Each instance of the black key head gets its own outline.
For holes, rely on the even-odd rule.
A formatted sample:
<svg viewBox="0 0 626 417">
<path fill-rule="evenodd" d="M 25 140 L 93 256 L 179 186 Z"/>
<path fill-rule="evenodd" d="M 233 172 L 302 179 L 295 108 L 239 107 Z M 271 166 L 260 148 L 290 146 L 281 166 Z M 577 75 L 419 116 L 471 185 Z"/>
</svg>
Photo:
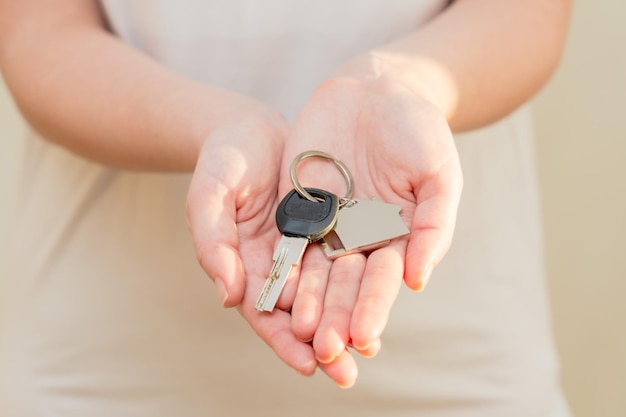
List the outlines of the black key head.
<svg viewBox="0 0 626 417">
<path fill-rule="evenodd" d="M 279 205 L 276 214 L 276 222 L 279 230 L 283 235 L 308 238 L 312 242 L 319 240 L 334 228 L 337 219 L 339 207 L 339 200 L 337 196 L 329 192 L 323 190 L 312 188 L 304 188 L 313 196 L 321 201 L 314 202 L 302 197 L 295 189 L 288 193 Z"/>
</svg>

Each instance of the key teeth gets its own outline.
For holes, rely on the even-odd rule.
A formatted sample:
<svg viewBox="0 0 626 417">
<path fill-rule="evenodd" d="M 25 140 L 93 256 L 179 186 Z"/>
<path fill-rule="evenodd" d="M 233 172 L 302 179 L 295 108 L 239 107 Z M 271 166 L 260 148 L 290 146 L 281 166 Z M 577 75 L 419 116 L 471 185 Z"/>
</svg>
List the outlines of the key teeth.
<svg viewBox="0 0 626 417">
<path fill-rule="evenodd" d="M 274 307 L 273 305 L 268 308 L 268 300 L 271 294 L 272 289 L 277 280 L 270 275 L 267 279 L 262 291 L 258 299 L 255 307 L 257 311 L 269 311 L 269 312 L 273 311 Z"/>
<path fill-rule="evenodd" d="M 257 304 L 255 308 L 257 311 L 262 312 L 273 312 L 273 308 L 269 309 L 267 309 L 262 305 Z"/>
<path fill-rule="evenodd" d="M 268 300 L 274 286 L 280 278 L 280 271 L 284 266 L 287 253 L 287 248 L 279 246 L 275 252 L 273 265 L 262 291 L 257 301 L 256 308 L 257 311 L 273 311 L 274 305 L 268 308 Z"/>
<path fill-rule="evenodd" d="M 257 311 L 273 311 L 288 278 L 293 266 L 297 265 L 301 260 L 305 249 L 309 242 L 306 238 L 283 236 L 280 241 L 274 256 L 274 263 L 256 305 Z"/>
</svg>

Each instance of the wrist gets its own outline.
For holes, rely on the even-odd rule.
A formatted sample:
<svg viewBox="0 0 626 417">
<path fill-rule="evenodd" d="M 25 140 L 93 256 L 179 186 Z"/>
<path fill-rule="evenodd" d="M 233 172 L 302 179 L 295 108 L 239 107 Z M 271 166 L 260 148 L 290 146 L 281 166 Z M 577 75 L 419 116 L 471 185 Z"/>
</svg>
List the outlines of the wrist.
<svg viewBox="0 0 626 417">
<path fill-rule="evenodd" d="M 457 88 L 451 74 L 444 67 L 433 60 L 424 57 L 412 55 L 394 50 L 393 47 L 372 50 L 349 61 L 334 72 L 333 77 L 353 79 L 360 81 L 373 81 L 402 85 L 413 94 L 430 103 L 445 115 L 446 119 L 450 121 L 454 114 L 458 100 Z"/>
<path fill-rule="evenodd" d="M 202 87 L 211 90 L 207 100 L 202 100 L 196 105 L 190 128 L 191 145 L 193 149 L 188 167 L 193 169 L 201 148 L 208 144 L 218 131 L 238 125 L 254 127 L 258 132 L 260 137 L 284 137 L 288 125 L 283 115 L 277 110 L 268 104 L 261 102 L 240 94 L 203 85 Z"/>
<path fill-rule="evenodd" d="M 246 103 L 236 108 L 230 109 L 220 116 L 219 120 L 209 124 L 201 124 L 195 129 L 194 140 L 198 150 L 196 160 L 201 150 L 214 149 L 221 147 L 244 146 L 249 149 L 252 142 L 263 142 L 262 147 L 282 150 L 289 126 L 283 115 L 271 106 L 260 102 L 256 102 L 251 99 Z"/>
</svg>

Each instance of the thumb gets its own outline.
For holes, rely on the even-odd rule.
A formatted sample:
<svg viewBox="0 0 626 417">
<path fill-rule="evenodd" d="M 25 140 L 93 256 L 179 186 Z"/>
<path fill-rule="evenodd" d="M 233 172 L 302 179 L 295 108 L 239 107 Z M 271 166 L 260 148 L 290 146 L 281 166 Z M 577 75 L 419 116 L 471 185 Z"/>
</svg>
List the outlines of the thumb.
<svg viewBox="0 0 626 417">
<path fill-rule="evenodd" d="M 191 182 L 186 205 L 187 220 L 192 236 L 198 260 L 202 268 L 215 283 L 222 303 L 226 307 L 232 307 L 237 305 L 241 302 L 245 289 L 245 274 L 243 264 L 240 256 L 236 220 L 236 207 L 229 189 L 223 184 L 215 180 L 201 175 L 196 172 Z"/>
<path fill-rule="evenodd" d="M 450 247 L 454 231 L 458 206 L 462 188 L 462 177 L 460 169 L 451 175 L 438 175 L 430 180 L 426 181 L 416 194 L 417 204 L 412 220 L 410 236 L 406 254 L 405 282 L 408 287 L 415 291 L 422 291 L 428 282 L 434 268 L 442 259 Z"/>
</svg>

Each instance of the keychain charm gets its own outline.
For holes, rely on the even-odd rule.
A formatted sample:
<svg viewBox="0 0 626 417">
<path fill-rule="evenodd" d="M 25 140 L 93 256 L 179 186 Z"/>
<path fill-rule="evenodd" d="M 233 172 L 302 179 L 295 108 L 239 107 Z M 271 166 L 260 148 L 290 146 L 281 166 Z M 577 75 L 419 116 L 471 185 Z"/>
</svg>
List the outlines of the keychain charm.
<svg viewBox="0 0 626 417">
<path fill-rule="evenodd" d="M 409 230 L 402 220 L 399 214 L 402 206 L 385 203 L 375 198 L 370 200 L 360 199 L 350 200 L 349 204 L 345 204 L 339 212 L 335 228 L 320 241 L 327 256 L 331 259 L 357 252 L 371 251 L 386 245 L 393 239 L 408 234 Z"/>
</svg>

